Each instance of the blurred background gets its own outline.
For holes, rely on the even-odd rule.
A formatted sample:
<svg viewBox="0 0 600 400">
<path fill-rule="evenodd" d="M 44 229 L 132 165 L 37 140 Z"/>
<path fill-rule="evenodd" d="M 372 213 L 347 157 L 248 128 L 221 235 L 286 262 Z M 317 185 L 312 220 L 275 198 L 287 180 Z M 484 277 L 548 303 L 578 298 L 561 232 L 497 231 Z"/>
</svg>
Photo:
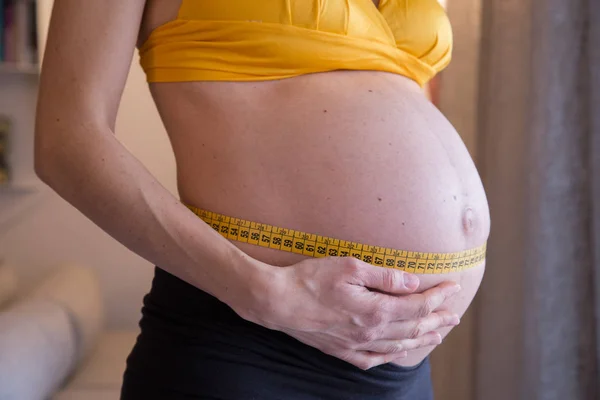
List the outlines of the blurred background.
<svg viewBox="0 0 600 400">
<path fill-rule="evenodd" d="M 589 400 L 600 399 L 600 0 L 445 0 L 453 26 L 455 44 L 452 64 L 428 88 L 432 100 L 457 128 L 475 160 L 486 187 L 492 215 L 492 232 L 488 249 L 488 265 L 482 288 L 467 315 L 432 357 L 436 400 Z M 28 400 L 47 390 L 56 399 L 116 399 L 125 358 L 135 339 L 142 298 L 149 288 L 152 266 L 117 243 L 42 184 L 33 172 L 33 128 L 40 59 L 53 0 L 0 0 L 0 29 L 2 41 L 0 64 L 0 306 L 6 311 L 0 312 L 0 399 Z M 167 188 L 176 193 L 175 168 L 167 136 L 152 101 L 136 55 L 133 60 L 117 121 L 117 136 Z M 19 341 L 6 329 L 9 323 L 25 323 L 7 311 L 26 292 L 65 305 L 77 298 L 67 311 L 81 319 L 74 332 L 52 337 L 36 328 L 42 344 L 26 353 L 32 359 L 50 347 L 55 350 L 55 361 L 48 355 L 45 361 L 54 373 L 43 377 L 42 367 L 23 370 L 24 377 L 38 377 L 34 383 L 6 381 L 6 372 L 17 365 L 1 350 Z M 47 315 L 61 312 L 39 306 L 22 311 L 26 314 Z M 3 397 L 10 387 L 22 391 L 24 397 Z M 74 335 L 75 345 L 66 344 L 65 335 Z"/>
</svg>

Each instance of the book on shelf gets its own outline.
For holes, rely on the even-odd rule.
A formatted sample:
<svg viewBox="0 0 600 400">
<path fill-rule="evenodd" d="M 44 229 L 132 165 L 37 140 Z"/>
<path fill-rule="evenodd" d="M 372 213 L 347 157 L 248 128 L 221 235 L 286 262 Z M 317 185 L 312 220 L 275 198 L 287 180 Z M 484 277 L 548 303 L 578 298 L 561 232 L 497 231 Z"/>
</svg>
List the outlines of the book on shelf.
<svg viewBox="0 0 600 400">
<path fill-rule="evenodd" d="M 8 156 L 9 136 L 11 128 L 11 124 L 9 118 L 4 116 L 0 116 L 0 187 L 4 185 L 8 185 L 10 178 L 10 166 L 8 160 Z"/>
<path fill-rule="evenodd" d="M 35 0 L 0 0 L 0 63 L 31 64 L 36 64 L 38 56 L 37 24 L 37 6 Z"/>
</svg>

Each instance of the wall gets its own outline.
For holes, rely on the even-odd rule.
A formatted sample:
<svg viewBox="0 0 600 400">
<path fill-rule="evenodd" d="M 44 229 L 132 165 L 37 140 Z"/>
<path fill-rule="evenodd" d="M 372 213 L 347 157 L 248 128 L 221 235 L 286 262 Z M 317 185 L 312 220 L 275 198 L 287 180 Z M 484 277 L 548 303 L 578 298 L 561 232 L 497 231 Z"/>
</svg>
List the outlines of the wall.
<svg viewBox="0 0 600 400">
<path fill-rule="evenodd" d="M 21 190 L 0 193 L 0 255 L 10 264 L 17 266 L 25 284 L 30 285 L 58 263 L 73 262 L 91 266 L 97 271 L 102 282 L 110 326 L 118 328 L 136 327 L 143 294 L 149 289 L 152 270 L 151 265 L 128 250 L 112 239 L 36 179 L 32 168 L 33 127 L 36 87 L 36 78 L 29 76 L 1 78 L 0 109 L 12 115 L 15 123 L 13 147 L 14 162 L 17 180 L 25 184 Z M 145 83 L 143 73 L 134 56 L 117 121 L 117 137 L 166 187 L 175 192 L 175 168 L 171 148 Z M 45 32 L 51 8 L 51 0 L 39 0 L 39 15 L 41 31 Z M 40 43 L 45 43 L 44 34 Z"/>
</svg>

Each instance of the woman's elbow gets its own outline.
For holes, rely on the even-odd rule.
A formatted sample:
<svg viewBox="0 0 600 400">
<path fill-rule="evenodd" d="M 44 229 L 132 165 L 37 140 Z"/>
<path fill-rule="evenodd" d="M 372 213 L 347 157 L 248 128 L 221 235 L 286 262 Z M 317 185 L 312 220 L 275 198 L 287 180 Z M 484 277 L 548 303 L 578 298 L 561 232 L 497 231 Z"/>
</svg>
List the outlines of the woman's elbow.
<svg viewBox="0 0 600 400">
<path fill-rule="evenodd" d="M 36 128 L 34 144 L 34 170 L 39 179 L 51 186 L 51 182 L 56 175 L 55 171 L 57 170 L 56 165 L 59 157 L 58 153 L 57 146 L 52 144 L 52 139 L 48 137 L 51 136 L 50 132 L 46 132 L 42 129 Z"/>
<path fill-rule="evenodd" d="M 50 180 L 52 176 L 51 169 L 48 160 L 48 156 L 44 154 L 39 153 L 36 148 L 34 159 L 34 169 L 35 173 L 40 180 L 47 184 L 50 184 Z"/>
</svg>

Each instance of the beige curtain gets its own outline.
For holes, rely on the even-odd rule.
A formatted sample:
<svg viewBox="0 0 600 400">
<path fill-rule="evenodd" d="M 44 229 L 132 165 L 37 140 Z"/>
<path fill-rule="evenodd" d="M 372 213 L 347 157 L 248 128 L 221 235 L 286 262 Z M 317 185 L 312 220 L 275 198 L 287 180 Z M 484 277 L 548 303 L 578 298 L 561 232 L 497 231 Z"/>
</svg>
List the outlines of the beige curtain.
<svg viewBox="0 0 600 400">
<path fill-rule="evenodd" d="M 539 400 L 592 400 L 600 398 L 598 366 L 599 352 L 597 333 L 599 329 L 600 262 L 598 251 L 600 200 L 598 186 L 600 175 L 598 157 L 600 94 L 598 51 L 600 47 L 600 3 L 596 0 L 491 0 L 483 3 L 483 26 L 480 124 L 481 132 L 481 165 L 492 208 L 493 229 L 488 273 L 479 299 L 475 381 L 475 398 L 485 400 L 508 399 Z"/>
<path fill-rule="evenodd" d="M 464 128 L 464 119 L 477 122 L 475 133 L 467 129 L 464 139 L 475 157 L 486 187 L 492 215 L 492 233 L 489 245 L 487 273 L 466 325 L 452 334 L 447 345 L 432 358 L 437 400 L 600 400 L 600 19 L 600 0 L 481 0 L 481 45 L 477 47 L 478 69 L 471 69 L 479 83 L 475 111 L 470 119 L 460 84 L 448 83 L 449 75 L 443 75 L 440 107 L 459 128 Z M 449 0 L 451 18 L 452 8 L 469 4 L 471 0 Z M 467 75 L 463 65 L 462 71 L 469 95 L 473 74 Z M 465 26 L 459 26 L 457 41 L 472 39 L 463 37 Z M 460 68 L 449 72 L 453 79 L 461 79 Z M 455 55 L 454 63 L 464 64 L 465 60 Z"/>
<path fill-rule="evenodd" d="M 600 398 L 600 3 L 596 0 L 595 4 L 590 0 L 589 5 L 589 40 L 588 38 L 590 84 L 592 88 L 590 95 L 591 129 L 590 162 L 592 186 L 591 190 L 592 202 L 592 245 L 594 249 L 593 259 L 594 271 L 595 319 L 595 349 L 596 361 L 595 392 L 596 398 Z"/>
</svg>

